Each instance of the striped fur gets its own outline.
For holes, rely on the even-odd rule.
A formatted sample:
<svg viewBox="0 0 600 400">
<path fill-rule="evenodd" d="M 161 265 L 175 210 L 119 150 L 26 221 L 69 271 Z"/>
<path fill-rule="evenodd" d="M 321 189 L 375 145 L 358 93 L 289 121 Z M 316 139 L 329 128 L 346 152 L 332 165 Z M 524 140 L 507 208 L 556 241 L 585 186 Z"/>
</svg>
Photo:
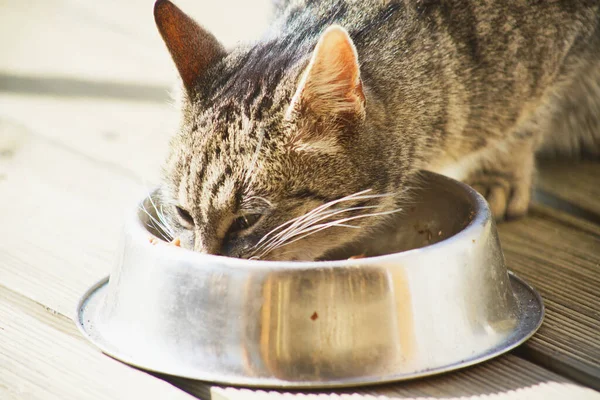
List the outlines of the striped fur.
<svg viewBox="0 0 600 400">
<path fill-rule="evenodd" d="M 400 208 L 420 168 L 443 172 L 476 185 L 487 197 L 497 218 L 521 216 L 527 210 L 536 149 L 542 144 L 578 143 L 570 147 L 598 155 L 600 116 L 600 0 L 525 1 L 425 0 L 410 1 L 394 0 L 283 0 L 278 3 L 278 17 L 260 42 L 236 48 L 201 72 L 183 96 L 181 129 L 174 136 L 164 171 L 163 197 L 170 220 L 182 238 L 183 245 L 198 251 L 240 257 L 250 257 L 256 244 L 272 229 L 325 203 L 368 189 L 375 194 L 389 194 L 361 200 L 361 206 L 377 213 Z M 356 51 L 364 103 L 359 107 L 345 107 L 347 99 L 319 97 L 320 104 L 306 96 L 301 102 L 293 101 L 320 36 L 332 24 L 345 28 Z M 356 220 L 357 229 L 335 226 L 269 253 L 268 259 L 317 259 L 330 250 L 370 233 L 386 220 L 384 216 Z M 231 233 L 237 217 L 261 213 L 262 218 L 247 230 Z M 196 222 L 193 229 L 183 228 L 174 206 L 185 208 Z M 357 216 L 363 211 L 348 211 L 346 217 Z M 351 201 L 346 208 L 360 208 Z M 323 94 L 336 93 L 324 87 Z"/>
</svg>

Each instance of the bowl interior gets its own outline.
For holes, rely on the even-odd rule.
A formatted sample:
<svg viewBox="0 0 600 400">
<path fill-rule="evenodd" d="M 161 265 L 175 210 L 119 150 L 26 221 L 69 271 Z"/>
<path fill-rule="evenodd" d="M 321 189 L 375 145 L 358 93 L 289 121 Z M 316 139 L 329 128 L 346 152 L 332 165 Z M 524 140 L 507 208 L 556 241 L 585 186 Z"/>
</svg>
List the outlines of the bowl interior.
<svg viewBox="0 0 600 400">
<path fill-rule="evenodd" d="M 466 185 L 440 175 L 425 172 L 420 175 L 415 188 L 410 191 L 400 213 L 390 216 L 388 222 L 383 226 L 357 241 L 345 246 L 331 251 L 325 256 L 323 260 L 340 260 L 359 255 L 370 257 L 396 253 L 419 248 L 442 241 L 453 236 L 465 228 L 471 223 L 482 204 L 479 200 L 476 192 Z M 144 207 L 137 212 L 140 221 L 150 234 L 163 239 L 169 237 L 160 226 L 156 210 L 161 208 L 160 197 L 156 191 L 142 203 Z"/>
<path fill-rule="evenodd" d="M 447 239 L 455 235 L 467 227 L 473 220 L 482 204 L 478 200 L 478 194 L 468 186 L 443 176 L 429 173 L 422 173 L 418 182 L 418 186 L 411 191 L 405 203 L 401 205 L 403 211 L 390 218 L 389 222 L 383 227 L 375 231 L 365 239 L 333 251 L 326 255 L 328 259 L 344 259 L 352 255 L 363 254 L 367 256 L 376 256 L 397 253 L 427 246 Z"/>
</svg>

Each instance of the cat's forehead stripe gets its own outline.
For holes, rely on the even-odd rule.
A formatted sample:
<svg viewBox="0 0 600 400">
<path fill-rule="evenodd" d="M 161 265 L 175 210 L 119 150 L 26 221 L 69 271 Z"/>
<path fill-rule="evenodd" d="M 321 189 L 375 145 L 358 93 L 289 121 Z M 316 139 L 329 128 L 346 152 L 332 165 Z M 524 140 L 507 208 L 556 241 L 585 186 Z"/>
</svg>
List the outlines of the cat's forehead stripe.
<svg viewBox="0 0 600 400">
<path fill-rule="evenodd" d="M 205 179 L 196 181 L 195 184 L 196 187 L 201 187 L 202 191 L 207 191 L 207 189 L 213 187 L 220 181 L 224 171 L 221 158 L 216 158 L 210 161 L 210 163 L 206 167 Z"/>
<path fill-rule="evenodd" d="M 240 193 L 247 191 L 247 170 L 251 168 L 259 140 L 259 132 L 268 120 L 263 113 L 268 112 L 262 108 L 273 107 L 273 94 L 258 81 L 250 83 L 246 81 L 245 90 L 233 98 L 219 93 L 222 99 L 211 106 L 210 111 L 202 111 L 195 115 L 190 129 L 184 131 L 184 138 L 181 142 L 180 162 L 184 164 L 178 193 L 182 206 L 185 202 L 189 208 L 200 211 L 204 214 L 216 207 L 226 207 L 226 196 L 239 203 Z M 260 138 L 268 138 L 267 131 Z M 261 127 L 257 127 L 257 121 L 261 121 Z M 266 148 L 267 143 L 263 143 L 261 147 Z"/>
<path fill-rule="evenodd" d="M 217 181 L 213 184 L 205 187 L 205 190 L 209 193 L 210 197 L 214 197 L 226 180 L 228 175 L 231 175 L 231 169 L 229 169 L 229 173 L 221 173 Z"/>
<path fill-rule="evenodd" d="M 235 191 L 236 185 L 234 179 L 230 177 L 224 179 L 223 183 L 219 187 L 213 198 L 212 204 L 214 208 L 219 209 L 224 208 L 232 203 L 235 199 Z"/>
<path fill-rule="evenodd" d="M 201 165 L 201 161 L 192 161 L 188 169 L 190 172 L 186 177 L 185 191 L 182 191 L 190 202 L 196 207 L 201 210 L 225 207 L 236 197 L 236 175 L 243 173 L 245 162 L 247 162 L 245 153 L 231 153 L 223 150 L 219 152 L 211 151 L 213 152 L 204 151 L 203 156 L 206 161 L 206 165 Z"/>
</svg>

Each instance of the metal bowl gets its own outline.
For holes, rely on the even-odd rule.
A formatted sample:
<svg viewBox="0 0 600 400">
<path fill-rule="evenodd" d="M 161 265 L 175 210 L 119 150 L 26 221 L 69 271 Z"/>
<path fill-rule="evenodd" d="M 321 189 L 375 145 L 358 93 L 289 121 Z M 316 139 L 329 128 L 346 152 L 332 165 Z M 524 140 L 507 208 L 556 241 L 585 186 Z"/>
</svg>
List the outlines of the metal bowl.
<svg viewBox="0 0 600 400">
<path fill-rule="evenodd" d="M 337 258 L 364 252 L 383 255 L 351 260 L 308 262 L 253 261 L 201 254 L 164 244 L 152 245 L 149 240 L 148 216 L 142 212 L 134 212 L 126 224 L 120 255 L 110 279 L 99 282 L 83 296 L 78 307 L 78 324 L 83 334 L 104 352 L 124 362 L 144 369 L 184 377 L 236 385 L 274 387 L 333 387 L 386 382 L 424 376 L 468 366 L 506 352 L 528 339 L 539 327 L 543 318 L 543 306 L 539 295 L 524 282 L 507 271 L 494 223 L 485 200 L 468 186 L 437 174 L 422 173 L 420 188 L 414 192 L 414 203 L 389 226 L 391 230 L 331 255 Z"/>
</svg>

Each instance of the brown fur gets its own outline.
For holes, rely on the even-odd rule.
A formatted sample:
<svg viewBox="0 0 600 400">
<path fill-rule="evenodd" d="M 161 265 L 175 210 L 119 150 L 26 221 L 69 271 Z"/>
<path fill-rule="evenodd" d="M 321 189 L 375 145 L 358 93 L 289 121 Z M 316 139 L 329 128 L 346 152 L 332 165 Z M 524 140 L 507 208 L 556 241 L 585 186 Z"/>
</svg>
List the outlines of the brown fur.
<svg viewBox="0 0 600 400">
<path fill-rule="evenodd" d="M 170 222 L 182 237 L 182 245 L 199 251 L 230 256 L 296 260 L 318 259 L 331 250 L 370 233 L 386 220 L 384 215 L 361 218 L 366 213 L 391 212 L 403 204 L 419 170 L 428 169 L 470 182 L 485 194 L 497 219 L 524 215 L 529 204 L 535 152 L 541 144 L 546 151 L 553 146 L 600 155 L 600 1 L 414 1 L 297 0 L 279 2 L 279 14 L 271 30 L 259 43 L 238 47 L 223 57 L 211 57 L 207 65 L 206 55 L 219 54 L 220 45 L 201 29 L 180 17 L 178 29 L 160 29 L 180 72 L 202 65 L 194 80 L 185 75 L 181 130 L 173 138 L 164 176 L 163 200 Z M 274 241 L 271 230 L 322 205 L 368 189 L 368 195 L 333 204 L 325 210 L 339 210 L 338 214 L 326 215 L 318 222 L 307 223 Z M 324 223 L 343 218 L 361 229 L 335 225 L 294 242 Z M 160 13 L 173 13 L 173 7 L 157 7 L 157 21 L 171 21 Z M 180 32 L 188 32 L 189 47 L 181 48 Z"/>
</svg>

